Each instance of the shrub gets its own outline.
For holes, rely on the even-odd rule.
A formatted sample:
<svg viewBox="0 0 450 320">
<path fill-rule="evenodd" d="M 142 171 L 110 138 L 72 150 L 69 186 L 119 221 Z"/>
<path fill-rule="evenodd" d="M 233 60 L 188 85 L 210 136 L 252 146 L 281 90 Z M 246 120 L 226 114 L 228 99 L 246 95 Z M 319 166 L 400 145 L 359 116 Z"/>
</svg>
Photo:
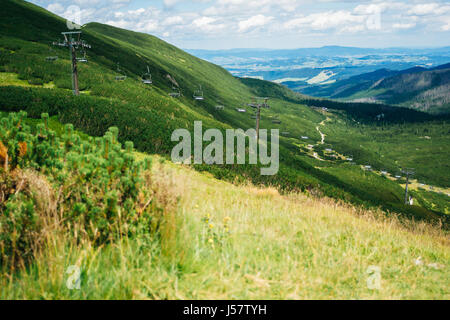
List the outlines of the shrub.
<svg viewBox="0 0 450 320">
<path fill-rule="evenodd" d="M 0 174 L 1 187 L 0 192 L 0 264 L 7 264 L 11 266 L 28 262 L 32 257 L 32 253 L 39 245 L 43 230 L 44 220 L 62 214 L 62 219 L 58 221 L 59 226 L 65 228 L 75 239 L 85 237 L 97 245 L 122 237 L 134 236 L 139 234 L 154 235 L 160 231 L 165 217 L 171 217 L 175 214 L 177 199 L 158 184 L 153 181 L 151 173 L 152 161 L 148 158 L 137 162 L 133 154 L 134 146 L 132 142 L 126 142 L 124 150 L 118 140 L 119 129 L 113 126 L 102 138 L 82 140 L 71 124 L 66 124 L 64 134 L 59 137 L 48 126 L 49 114 L 42 114 L 42 121 L 32 130 L 25 123 L 27 116 L 26 111 L 18 114 L 13 113 L 0 121 L 0 160 L 2 167 Z M 43 195 L 42 190 L 48 190 Z"/>
</svg>

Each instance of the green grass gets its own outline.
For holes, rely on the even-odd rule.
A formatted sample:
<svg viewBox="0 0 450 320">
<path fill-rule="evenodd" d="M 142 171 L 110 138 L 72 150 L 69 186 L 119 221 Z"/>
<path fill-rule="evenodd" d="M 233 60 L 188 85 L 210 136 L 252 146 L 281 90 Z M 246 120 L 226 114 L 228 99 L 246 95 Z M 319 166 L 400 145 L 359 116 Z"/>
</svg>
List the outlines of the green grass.
<svg viewBox="0 0 450 320">
<path fill-rule="evenodd" d="M 291 132 L 291 137 L 281 137 L 281 168 L 278 177 L 262 178 L 255 167 L 195 167 L 200 170 L 211 172 L 214 176 L 233 181 L 251 181 L 255 184 L 272 185 L 284 191 L 315 189 L 321 194 L 374 208 L 379 207 L 409 215 L 416 213 L 403 205 L 403 201 L 391 202 L 393 198 L 402 199 L 403 189 L 381 179 L 372 180 L 339 161 L 319 162 L 297 148 L 305 141 L 299 138 L 305 135 L 310 137 L 308 144 L 315 144 L 321 138 L 316 128 L 328 115 L 332 120 L 322 129 L 327 135 L 325 148 L 330 146 L 344 155 L 353 155 L 357 164 L 370 164 L 376 168 L 398 172 L 400 167 L 411 166 L 416 168 L 417 177 L 429 184 L 445 187 L 449 186 L 448 150 L 450 134 L 444 121 L 429 121 L 429 116 L 398 109 L 396 121 L 377 124 L 363 120 L 373 119 L 368 106 L 359 114 L 367 117 L 361 120 L 355 112 L 333 111 L 327 115 L 302 103 L 304 97 L 280 86 L 266 82 L 246 79 L 237 79 L 223 69 L 194 57 L 154 37 L 95 23 L 88 24 L 83 30 L 83 38 L 93 46 L 88 52 L 89 63 L 79 65 L 80 87 L 85 94 L 78 98 L 71 97 L 70 63 L 68 49 L 56 48 L 49 49 L 51 42 L 61 38 L 60 32 L 66 28 L 63 20 L 24 1 L 8 0 L 4 4 L 0 22 L 2 27 L 0 37 L 1 110 L 12 111 L 27 109 L 33 117 L 47 111 L 64 123 L 74 123 L 76 128 L 94 136 L 101 136 L 111 126 L 119 126 L 121 141 L 132 140 L 139 150 L 167 156 L 171 149 L 170 134 L 175 127 L 192 129 L 194 120 L 202 120 L 205 128 L 251 128 L 255 124 L 248 114 L 238 114 L 235 109 L 249 102 L 252 95 L 269 96 L 271 108 L 263 111 L 261 127 L 269 129 L 274 128 Z M 183 97 L 175 99 L 167 97 L 172 87 L 167 74 L 175 78 L 182 90 Z M 155 84 L 150 87 L 144 86 L 139 79 L 148 64 Z M 206 100 L 202 102 L 193 101 L 192 94 L 199 84 L 204 88 Z M 114 81 L 117 61 L 128 77 L 124 82 Z M 424 205 L 429 216 L 444 215 L 442 211 L 437 212 Z M 52 63 L 44 61 L 47 55 L 58 55 L 59 59 Z M 217 111 L 214 106 L 219 103 L 225 105 L 225 111 Z M 283 123 L 279 126 L 273 125 L 272 118 L 279 118 Z M 430 130 L 431 142 L 419 138 L 429 134 L 424 130 Z M 39 85 L 28 86 L 30 82 Z M 355 182 L 355 175 L 361 179 Z"/>
<path fill-rule="evenodd" d="M 355 100 L 355 99 L 370 98 L 375 97 L 378 95 L 380 95 L 386 92 L 386 89 L 381 89 L 373 90 L 375 89 L 372 89 L 368 90 L 360 91 L 342 100 L 348 101 Z"/>
<path fill-rule="evenodd" d="M 400 167 L 406 167 L 415 168 L 417 179 L 424 183 L 446 187 L 450 186 L 450 177 L 444 173 L 450 172 L 450 165 L 446 158 L 450 151 L 450 138 L 447 120 L 425 122 L 427 123 L 411 123 L 386 126 L 379 126 L 360 124 L 355 125 L 353 121 L 335 118 L 333 123 L 327 123 L 323 130 L 327 135 L 327 142 L 342 153 L 353 155 L 359 164 L 370 164 L 380 170 L 386 170 L 395 175 L 401 174 Z"/>
<path fill-rule="evenodd" d="M 31 266 L 10 277 L 1 279 L 0 294 L 1 299 L 444 299 L 450 299 L 447 283 L 449 255 L 447 236 L 436 229 L 417 223 L 404 228 L 393 218 L 385 219 L 381 213 L 362 211 L 325 199 L 313 199 L 300 194 L 279 195 L 274 189 L 260 189 L 250 186 L 235 186 L 182 167 L 167 164 L 156 171 L 166 173 L 173 181 L 182 195 L 178 218 L 176 253 L 172 258 L 164 257 L 158 244 L 138 239 L 125 239 L 104 247 L 96 248 L 87 243 L 76 244 L 64 235 L 55 235 Z M 82 270 L 81 290 L 67 290 L 67 266 L 78 264 Z M 367 283 L 369 266 L 381 267 L 381 286 L 377 289 L 369 289 Z M 229 233 L 225 233 L 224 222 L 228 220 Z"/>
</svg>

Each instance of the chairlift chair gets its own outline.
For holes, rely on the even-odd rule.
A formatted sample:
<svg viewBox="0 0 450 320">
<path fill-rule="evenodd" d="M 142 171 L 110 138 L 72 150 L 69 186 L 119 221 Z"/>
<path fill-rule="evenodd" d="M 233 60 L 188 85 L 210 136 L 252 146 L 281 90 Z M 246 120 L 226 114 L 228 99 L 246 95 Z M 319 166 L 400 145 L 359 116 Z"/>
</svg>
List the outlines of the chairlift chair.
<svg viewBox="0 0 450 320">
<path fill-rule="evenodd" d="M 78 63 L 79 62 L 86 63 L 88 62 L 88 60 L 86 56 L 86 52 L 87 51 L 83 50 L 83 57 L 79 58 L 77 58 Z"/>
<path fill-rule="evenodd" d="M 275 119 L 271 121 L 273 122 L 271 123 L 276 124 L 281 124 L 282 123 L 281 120 Z"/>
<path fill-rule="evenodd" d="M 180 89 L 174 86 L 172 86 L 172 92 L 169 93 L 169 96 L 176 98 L 181 96 L 181 92 Z"/>
<path fill-rule="evenodd" d="M 52 62 L 58 60 L 58 56 L 52 56 L 50 55 L 46 57 L 46 61 Z M 50 46 L 49 48 L 50 54 L 53 54 L 54 52 L 54 51 Z"/>
<path fill-rule="evenodd" d="M 115 78 L 116 81 L 123 81 L 128 77 L 125 75 L 123 75 L 121 69 L 120 70 L 120 65 L 121 64 L 117 63 L 117 72 L 120 74 L 122 74 L 117 76 Z"/>
<path fill-rule="evenodd" d="M 199 89 L 195 91 L 193 97 L 195 100 L 200 101 L 204 100 L 204 96 L 203 92 L 202 87 L 203 86 L 199 85 Z"/>
<path fill-rule="evenodd" d="M 146 85 L 151 85 L 152 83 L 152 78 L 148 65 L 147 67 L 147 73 L 145 73 L 142 77 L 142 83 Z"/>
</svg>

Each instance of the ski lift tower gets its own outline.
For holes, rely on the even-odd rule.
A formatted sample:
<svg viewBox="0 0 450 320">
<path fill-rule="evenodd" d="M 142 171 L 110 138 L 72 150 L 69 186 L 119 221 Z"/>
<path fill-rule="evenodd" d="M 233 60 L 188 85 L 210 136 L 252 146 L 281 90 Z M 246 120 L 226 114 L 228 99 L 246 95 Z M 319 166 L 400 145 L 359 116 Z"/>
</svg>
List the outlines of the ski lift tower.
<svg viewBox="0 0 450 320">
<path fill-rule="evenodd" d="M 69 48 L 71 56 L 72 66 L 72 86 L 74 95 L 79 95 L 78 74 L 77 62 L 78 60 L 76 56 L 76 50 L 81 47 L 84 51 L 87 48 L 91 48 L 91 46 L 84 42 L 81 38 L 81 31 L 75 31 L 71 32 L 61 32 L 64 37 L 64 43 L 59 43 L 56 45 Z"/>
<path fill-rule="evenodd" d="M 268 102 L 269 98 L 253 97 L 252 102 L 248 104 L 248 106 L 254 108 L 256 112 L 256 127 L 257 141 L 259 144 L 259 132 L 260 128 L 261 112 L 261 108 L 269 108 Z"/>
<path fill-rule="evenodd" d="M 413 174 L 415 173 L 413 168 L 407 168 L 401 171 L 405 174 L 406 174 L 406 180 L 405 197 L 405 203 L 407 206 L 410 202 L 409 201 L 408 195 L 409 179 L 411 175 L 415 175 Z"/>
</svg>

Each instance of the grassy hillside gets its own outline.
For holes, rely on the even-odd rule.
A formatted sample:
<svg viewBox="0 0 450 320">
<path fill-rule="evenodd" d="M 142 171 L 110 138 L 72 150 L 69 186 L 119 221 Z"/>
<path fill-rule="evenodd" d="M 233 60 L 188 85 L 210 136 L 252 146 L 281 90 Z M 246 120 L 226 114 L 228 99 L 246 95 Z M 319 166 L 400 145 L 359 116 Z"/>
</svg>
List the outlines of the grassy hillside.
<svg viewBox="0 0 450 320">
<path fill-rule="evenodd" d="M 127 142 L 123 150 L 117 142 L 117 130 L 113 128 L 102 138 L 92 138 L 74 131 L 70 125 L 62 126 L 55 117 L 49 118 L 44 113 L 42 121 L 30 120 L 23 113 L 9 115 L 1 120 L 1 141 L 7 141 L 11 157 L 7 171 L 0 171 L 1 187 L 6 197 L 1 204 L 0 226 L 1 234 L 0 299 L 444 299 L 449 299 L 448 282 L 449 241 L 447 233 L 436 227 L 391 216 L 387 219 L 383 212 L 363 210 L 326 198 L 318 198 L 297 193 L 280 194 L 275 188 L 260 188 L 249 184 L 237 186 L 194 171 L 189 167 L 172 165 L 159 157 L 133 152 L 133 145 Z M 70 290 L 71 277 L 70 266 L 80 267 L 80 290 Z M 372 279 L 374 270 L 380 273 Z M 4 156 L 0 147 L 0 161 Z"/>
<path fill-rule="evenodd" d="M 384 179 L 376 172 L 363 172 L 360 165 L 370 164 L 377 169 L 389 169 L 393 175 L 402 167 L 412 164 L 416 167 L 417 177 L 425 179 L 427 184 L 448 188 L 449 183 L 447 155 L 449 151 L 449 134 L 444 121 L 422 113 L 404 109 L 381 107 L 388 117 L 381 122 L 376 122 L 374 118 L 380 110 L 370 105 L 346 105 L 342 108 L 327 101 L 314 100 L 314 104 L 285 88 L 265 82 L 236 79 L 223 69 L 194 57 L 154 37 L 95 23 L 88 24 L 83 30 L 83 38 L 93 46 L 87 53 L 89 62 L 79 66 L 81 97 L 71 96 L 70 62 L 67 49 L 52 47 L 51 43 L 61 38 L 60 34 L 66 27 L 63 20 L 31 4 L 17 0 L 6 0 L 1 14 L 0 53 L 0 107 L 2 111 L 26 110 L 30 116 L 37 118 L 45 111 L 63 123 L 73 123 L 77 129 L 99 138 L 113 125 L 119 128 L 119 141 L 132 140 L 138 150 L 167 156 L 174 144 L 170 141 L 171 132 L 176 128 L 192 128 L 194 120 L 202 120 L 205 128 L 236 128 L 249 129 L 255 125 L 249 114 L 236 113 L 235 108 L 245 106 L 254 95 L 270 96 L 270 109 L 263 111 L 261 128 L 276 128 L 289 133 L 281 138 L 281 165 L 279 175 L 272 177 L 260 177 L 258 166 L 195 166 L 199 171 L 209 171 L 216 177 L 236 182 L 251 182 L 258 185 L 273 186 L 284 192 L 306 191 L 373 208 L 378 207 L 418 218 L 445 219 L 446 200 L 437 196 L 435 205 L 425 204 L 430 197 L 424 194 L 417 194 L 419 206 L 403 206 L 403 190 L 401 183 Z M 401 124 L 407 126 L 414 121 L 418 132 L 415 137 L 405 132 L 411 153 L 398 152 L 397 130 Z M 178 83 L 183 95 L 179 100 L 168 96 L 172 86 L 168 74 Z M 155 83 L 151 86 L 144 86 L 139 78 L 149 65 Z M 199 102 L 192 98 L 193 93 L 200 84 L 203 88 L 206 100 Z M 435 147 L 424 146 L 426 131 L 434 123 L 432 138 Z M 124 82 L 115 81 L 117 62 L 128 77 Z M 423 153 L 422 146 L 427 151 L 426 155 L 435 159 L 432 168 L 427 159 L 416 161 Z M 372 134 L 378 130 L 383 131 L 383 137 L 374 141 Z M 328 155 L 326 149 L 330 147 L 344 157 Z M 353 155 L 357 166 L 350 165 L 344 156 Z M 58 61 L 46 62 L 46 56 L 59 56 Z M 321 134 L 329 130 L 325 142 L 320 144 Z M 216 110 L 216 104 L 224 104 L 225 110 Z M 356 133 L 353 139 L 348 139 L 348 132 Z M 280 125 L 273 124 L 274 119 L 282 120 Z M 322 111 L 321 106 L 331 107 L 328 111 Z M 308 145 L 313 145 L 313 150 L 308 150 Z M 329 118 L 324 127 L 320 125 Z M 382 154 L 377 148 L 384 148 Z"/>
</svg>

